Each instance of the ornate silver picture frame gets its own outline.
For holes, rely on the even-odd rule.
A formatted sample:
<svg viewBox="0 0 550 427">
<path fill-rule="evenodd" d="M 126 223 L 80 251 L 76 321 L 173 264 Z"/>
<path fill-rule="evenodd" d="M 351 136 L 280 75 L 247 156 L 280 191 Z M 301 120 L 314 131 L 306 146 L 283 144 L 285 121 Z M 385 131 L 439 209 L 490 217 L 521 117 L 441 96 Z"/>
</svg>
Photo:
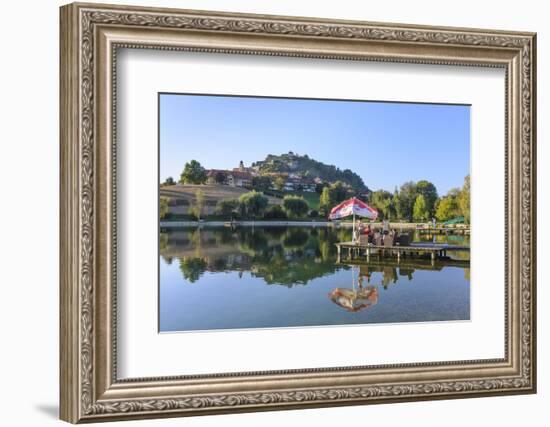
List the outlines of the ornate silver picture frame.
<svg viewBox="0 0 550 427">
<path fill-rule="evenodd" d="M 345 21 L 77 3 L 61 7 L 60 120 L 61 149 L 60 254 L 60 418 L 71 423 L 256 411 L 529 393 L 536 392 L 536 98 L 536 35 L 532 33 Z M 505 184 L 505 254 L 497 255 L 505 258 L 504 287 L 504 358 L 417 363 L 350 366 L 179 376 L 121 379 L 117 374 L 117 253 L 117 152 L 116 148 L 117 124 L 117 52 L 121 49 L 143 49 L 251 55 L 456 66 L 495 67 L 503 69 L 506 76 L 502 95 L 505 99 L 505 175 L 501 177 Z"/>
</svg>

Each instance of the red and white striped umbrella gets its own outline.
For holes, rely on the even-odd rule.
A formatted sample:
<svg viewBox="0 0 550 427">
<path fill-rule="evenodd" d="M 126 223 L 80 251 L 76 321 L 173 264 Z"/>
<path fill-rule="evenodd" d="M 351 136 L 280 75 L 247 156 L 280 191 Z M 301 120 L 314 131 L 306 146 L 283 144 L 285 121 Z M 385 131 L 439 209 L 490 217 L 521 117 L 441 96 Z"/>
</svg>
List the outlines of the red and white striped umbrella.
<svg viewBox="0 0 550 427">
<path fill-rule="evenodd" d="M 347 200 L 334 207 L 331 211 L 328 218 L 332 220 L 336 219 L 340 219 L 348 216 L 355 215 L 366 218 L 374 220 L 377 218 L 378 214 L 377 210 L 374 209 L 364 202 L 354 197 Z"/>
</svg>

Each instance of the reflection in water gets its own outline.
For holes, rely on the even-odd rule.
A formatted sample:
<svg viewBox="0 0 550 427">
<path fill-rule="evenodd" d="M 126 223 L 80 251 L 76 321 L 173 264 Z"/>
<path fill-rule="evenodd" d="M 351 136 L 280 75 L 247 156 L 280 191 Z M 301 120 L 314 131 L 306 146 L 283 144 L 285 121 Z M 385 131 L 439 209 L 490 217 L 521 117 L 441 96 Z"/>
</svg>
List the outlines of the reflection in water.
<svg viewBox="0 0 550 427">
<path fill-rule="evenodd" d="M 469 319 L 469 262 L 458 259 L 446 262 L 412 259 L 380 259 L 373 257 L 359 265 L 338 264 L 335 242 L 351 240 L 351 230 L 326 227 L 282 227 L 223 227 L 185 228 L 162 232 L 160 236 L 160 331 L 169 331 L 321 325 Z M 442 244 L 447 237 L 457 244 L 469 244 L 469 236 L 436 236 Z"/>
<path fill-rule="evenodd" d="M 239 227 L 234 230 L 224 227 L 222 228 L 196 229 L 186 229 L 161 233 L 160 246 L 161 257 L 170 264 L 174 257 L 180 260 L 179 265 L 183 278 L 191 283 L 195 282 L 206 272 L 249 271 L 256 277 L 262 277 L 267 284 L 276 284 L 291 287 L 298 284 L 304 285 L 312 280 L 340 269 L 335 263 L 336 248 L 334 244 L 340 239 L 351 238 L 350 230 L 341 230 L 334 232 L 325 228 L 313 229 L 279 227 L 251 228 Z"/>
<path fill-rule="evenodd" d="M 376 265 L 376 262 L 365 261 L 364 265 L 355 265 L 351 266 L 352 275 L 351 288 L 336 288 L 329 293 L 329 297 L 333 302 L 350 311 L 355 312 L 372 306 L 378 302 L 378 285 L 386 290 L 390 284 L 394 284 L 398 282 L 399 276 L 406 277 L 408 281 L 412 281 L 415 269 L 410 266 L 405 266 L 391 265 L 395 262 L 385 259 L 382 265 Z M 429 269 L 434 266 L 420 260 L 416 260 L 416 267 L 422 269 L 424 268 Z M 465 278 L 469 281 L 469 268 L 464 269 Z M 380 273 L 379 280 L 374 279 L 375 273 Z M 439 269 L 443 268 L 440 264 Z"/>
<path fill-rule="evenodd" d="M 332 302 L 350 312 L 356 312 L 374 306 L 378 301 L 378 287 L 370 285 L 364 287 L 362 277 L 358 268 L 353 266 L 352 271 L 352 288 L 337 288 L 331 291 L 328 295 Z"/>
<path fill-rule="evenodd" d="M 191 283 L 195 283 L 206 270 L 207 266 L 207 261 L 202 258 L 181 258 L 179 266 L 181 271 L 184 278 Z"/>
<path fill-rule="evenodd" d="M 374 286 L 367 286 L 369 287 L 356 289 L 338 288 L 335 289 L 329 293 L 330 299 L 336 304 L 350 312 L 356 312 L 372 306 L 378 302 L 378 289 Z"/>
</svg>

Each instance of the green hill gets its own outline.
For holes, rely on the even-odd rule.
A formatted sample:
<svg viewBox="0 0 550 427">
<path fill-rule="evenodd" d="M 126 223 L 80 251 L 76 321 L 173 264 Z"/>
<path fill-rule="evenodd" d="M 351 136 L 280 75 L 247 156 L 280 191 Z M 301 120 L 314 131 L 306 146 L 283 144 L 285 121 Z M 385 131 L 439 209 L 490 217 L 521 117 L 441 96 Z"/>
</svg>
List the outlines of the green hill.
<svg viewBox="0 0 550 427">
<path fill-rule="evenodd" d="M 294 173 L 310 179 L 319 178 L 326 182 L 332 182 L 341 181 L 349 185 L 356 190 L 368 190 L 361 177 L 349 169 L 341 169 L 333 165 L 328 165 L 313 159 L 306 155 L 301 156 L 292 152 L 286 154 L 276 155 L 269 154 L 263 161 L 254 162 L 251 166 L 261 173 Z"/>
</svg>

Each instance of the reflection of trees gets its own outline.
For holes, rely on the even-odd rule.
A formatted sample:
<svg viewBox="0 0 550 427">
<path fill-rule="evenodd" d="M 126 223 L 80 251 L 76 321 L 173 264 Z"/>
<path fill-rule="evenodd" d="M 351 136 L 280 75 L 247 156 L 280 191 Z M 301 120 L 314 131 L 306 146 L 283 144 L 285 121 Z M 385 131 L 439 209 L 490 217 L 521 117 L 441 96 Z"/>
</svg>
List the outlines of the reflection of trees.
<svg viewBox="0 0 550 427">
<path fill-rule="evenodd" d="M 288 287 L 298 284 L 304 285 L 316 278 L 332 273 L 340 268 L 332 261 L 326 261 L 318 262 L 315 258 L 308 255 L 301 251 L 289 255 L 287 254 L 283 257 L 278 257 L 266 262 L 262 262 L 257 259 L 253 260 L 254 270 L 251 274 L 256 277 L 262 277 L 267 284 L 275 284 L 284 285 Z"/>
<path fill-rule="evenodd" d="M 242 230 L 244 229 L 239 229 L 239 233 L 238 246 L 241 251 L 248 254 L 252 256 L 267 249 L 268 247 L 268 239 L 264 232 L 256 232 L 256 230 L 252 230 L 252 232 L 246 232 Z"/>
<path fill-rule="evenodd" d="M 168 248 L 168 233 L 164 232 L 161 232 L 159 236 L 159 249 L 161 253 L 166 251 Z"/>
<path fill-rule="evenodd" d="M 335 264 L 336 249 L 334 245 L 338 240 L 338 236 L 332 229 L 320 228 L 314 232 L 308 228 L 284 227 L 238 227 L 234 229 L 225 227 L 221 228 L 206 228 L 198 232 L 194 229 L 180 229 L 165 233 L 161 247 L 161 256 L 165 259 L 176 257 L 180 260 L 180 268 L 185 279 L 192 282 L 197 280 L 204 271 L 220 272 L 225 271 L 247 271 L 254 276 L 263 278 L 266 283 L 290 286 L 297 284 L 306 284 L 313 279 L 333 272 L 343 267 Z"/>
<path fill-rule="evenodd" d="M 197 281 L 205 271 L 216 272 L 226 272 L 235 271 L 242 275 L 245 271 L 256 277 L 260 277 L 268 284 L 284 285 L 289 287 L 299 284 L 306 285 L 313 279 L 333 273 L 342 268 L 349 269 L 349 266 L 336 264 L 336 242 L 350 239 L 350 230 L 325 227 L 312 228 L 300 227 L 238 227 L 234 229 L 226 227 L 218 228 L 203 228 L 200 232 L 195 229 L 179 229 L 160 234 L 160 250 L 162 258 L 169 264 L 174 259 L 179 260 L 182 276 L 191 283 Z M 370 261 L 360 265 L 360 280 L 366 284 L 374 284 L 371 280 L 372 273 L 382 273 L 382 280 L 376 283 L 386 288 L 397 282 L 399 276 L 406 277 L 410 280 L 417 269 L 440 270 L 447 264 L 437 262 L 432 265 L 429 261 L 406 259 L 400 261 L 371 257 Z M 469 281 L 469 270 L 465 271 L 465 276 Z"/>
<path fill-rule="evenodd" d="M 214 234 L 217 236 L 217 243 L 222 244 L 230 244 L 235 242 L 236 238 L 234 230 L 230 228 L 223 227 L 223 228 L 216 230 L 218 231 Z"/>
<path fill-rule="evenodd" d="M 166 264 L 171 265 L 173 261 L 174 257 L 167 254 L 171 248 L 169 245 L 168 234 L 169 233 L 161 232 L 159 236 L 159 250 L 161 254 L 162 257 L 166 263 Z"/>
<path fill-rule="evenodd" d="M 204 258 L 180 258 L 180 270 L 184 278 L 193 284 L 206 271 L 216 272 L 229 271 L 248 271 L 253 277 L 262 277 L 267 284 L 284 285 L 290 287 L 297 284 L 304 285 L 316 278 L 332 273 L 342 267 L 335 264 L 334 260 L 319 261 L 315 255 L 301 249 L 290 251 L 284 250 L 281 245 L 271 247 L 265 251 L 252 256 L 246 253 L 218 256 L 212 256 Z"/>
<path fill-rule="evenodd" d="M 268 238 L 279 240 L 287 231 L 287 227 L 281 227 L 275 226 L 273 227 L 267 227 L 263 229 L 264 232 Z"/>
<path fill-rule="evenodd" d="M 399 280 L 399 277 L 405 277 L 411 282 L 413 278 L 413 274 L 418 270 L 435 271 L 440 271 L 446 268 L 461 268 L 464 272 L 465 279 L 469 281 L 469 262 L 458 260 L 447 260 L 432 262 L 428 260 L 420 259 L 407 259 L 399 261 L 395 259 L 382 258 L 382 259 L 374 257 L 369 260 L 352 264 L 348 262 L 348 266 L 360 267 L 360 276 L 359 280 L 366 280 L 367 283 L 371 283 L 373 273 L 381 273 L 382 277 L 380 284 L 385 288 Z"/>
<path fill-rule="evenodd" d="M 212 264 L 216 272 L 217 271 L 224 271 L 226 270 L 228 265 L 227 262 L 227 258 L 223 257 L 220 257 L 213 260 Z"/>
<path fill-rule="evenodd" d="M 179 267 L 182 274 L 185 279 L 192 283 L 196 282 L 200 277 L 207 269 L 207 261 L 202 258 L 181 258 Z"/>
<path fill-rule="evenodd" d="M 285 235 L 283 239 L 283 244 L 285 248 L 299 248 L 304 246 L 308 242 L 309 238 L 309 234 L 305 230 L 299 229 L 289 229 Z"/>
<path fill-rule="evenodd" d="M 267 284 L 278 284 L 290 286 L 297 284 L 306 284 L 313 279 L 333 272 L 337 270 L 334 256 L 320 257 L 319 240 L 311 237 L 305 232 L 297 232 L 293 230 L 286 233 L 282 238 L 283 243 L 271 244 L 266 250 L 257 253 L 250 259 L 251 269 L 251 274 L 256 277 L 262 277 Z"/>
<path fill-rule="evenodd" d="M 166 264 L 171 265 L 174 259 L 174 257 L 170 256 L 162 256 L 162 257 Z"/>
<path fill-rule="evenodd" d="M 382 279 L 382 285 L 386 290 L 390 283 L 396 283 L 397 281 L 397 272 L 396 268 L 388 266 L 383 268 L 382 271 L 383 278 Z"/>
<path fill-rule="evenodd" d="M 410 282 L 412 280 L 412 276 L 414 271 L 416 271 L 412 268 L 400 268 L 399 271 L 399 275 L 402 276 L 406 276 Z"/>
<path fill-rule="evenodd" d="M 382 279 L 381 284 L 386 290 L 391 283 L 396 283 L 398 280 L 398 270 L 395 266 L 387 265 L 361 265 L 359 271 L 358 283 L 362 286 L 365 282 L 370 284 L 372 277 L 373 273 L 382 273 Z M 412 280 L 412 274 L 415 269 L 399 269 L 399 275 L 406 275 L 408 276 L 409 280 Z M 404 270 L 408 273 L 405 274 Z"/>
<path fill-rule="evenodd" d="M 189 240 L 190 244 L 194 245 L 195 247 L 200 248 L 202 241 L 208 238 L 208 234 L 207 233 L 201 234 L 201 229 L 199 228 L 194 228 L 196 229 L 191 230 L 189 234 Z"/>
<path fill-rule="evenodd" d="M 178 229 L 161 233 L 160 240 L 160 247 L 161 255 L 170 252 L 194 251 L 199 247 L 207 257 L 211 248 L 223 246 L 230 247 L 235 250 L 243 249 L 251 255 L 261 252 L 273 246 L 282 244 L 286 249 L 296 249 L 313 246 L 323 258 L 328 258 L 337 252 L 334 243 L 347 238 L 348 230 L 336 230 L 326 227 L 321 228 L 293 227 L 239 227 L 232 229 L 227 227 L 198 229 L 194 228 Z"/>
<path fill-rule="evenodd" d="M 318 238 L 318 247 L 320 255 L 322 259 L 327 259 L 336 255 L 336 250 L 335 243 L 337 243 L 339 238 L 337 234 L 332 230 L 327 228 L 319 229 Z"/>
</svg>

